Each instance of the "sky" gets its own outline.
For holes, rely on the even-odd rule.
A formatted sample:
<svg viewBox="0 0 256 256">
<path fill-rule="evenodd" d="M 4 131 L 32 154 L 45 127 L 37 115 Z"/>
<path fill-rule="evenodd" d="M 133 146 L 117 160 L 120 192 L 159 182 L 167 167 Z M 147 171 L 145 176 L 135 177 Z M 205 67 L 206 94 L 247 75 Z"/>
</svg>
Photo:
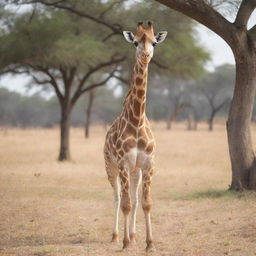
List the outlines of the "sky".
<svg viewBox="0 0 256 256">
<path fill-rule="evenodd" d="M 234 64 L 234 58 L 230 48 L 225 42 L 225 41 L 213 32 L 201 25 L 198 25 L 196 29 L 198 34 L 198 39 L 201 45 L 203 46 L 210 52 L 212 59 L 209 63 L 208 61 L 206 68 L 211 71 L 217 66 L 227 63 Z M 26 95 L 30 95 L 36 92 L 38 90 L 35 88 L 27 91 L 26 85 L 30 79 L 25 75 L 18 75 L 14 76 L 8 75 L 0 79 L 0 87 L 5 87 L 12 91 L 16 91 Z M 252 27 L 256 22 L 256 9 L 252 14 L 249 20 L 248 24 L 248 28 Z"/>
</svg>

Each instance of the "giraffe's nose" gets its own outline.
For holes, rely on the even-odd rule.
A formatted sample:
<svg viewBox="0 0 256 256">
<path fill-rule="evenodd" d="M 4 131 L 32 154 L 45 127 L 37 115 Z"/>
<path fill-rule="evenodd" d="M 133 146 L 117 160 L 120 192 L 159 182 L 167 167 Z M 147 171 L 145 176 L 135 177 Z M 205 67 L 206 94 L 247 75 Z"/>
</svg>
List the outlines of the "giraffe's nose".
<svg viewBox="0 0 256 256">
<path fill-rule="evenodd" d="M 148 53 L 144 53 L 143 52 L 142 57 L 149 57 L 151 55 Z"/>
</svg>

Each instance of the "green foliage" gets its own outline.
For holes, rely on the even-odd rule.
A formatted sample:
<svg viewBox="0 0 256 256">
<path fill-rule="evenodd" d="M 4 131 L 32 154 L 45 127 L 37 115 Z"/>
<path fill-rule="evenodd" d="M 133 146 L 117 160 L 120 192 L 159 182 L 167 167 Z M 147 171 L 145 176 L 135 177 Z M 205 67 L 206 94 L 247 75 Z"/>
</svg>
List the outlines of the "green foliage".
<svg viewBox="0 0 256 256">
<path fill-rule="evenodd" d="M 108 58 L 112 52 L 99 40 L 98 40 L 91 30 L 80 29 L 86 25 L 85 20 L 81 19 L 78 20 L 73 18 L 69 13 L 63 12 L 54 12 L 49 15 L 44 14 L 36 16 L 31 23 L 27 21 L 27 14 L 22 15 L 17 18 L 14 27 L 10 33 L 5 34 L 0 37 L 0 53 L 1 57 L 0 64 L 3 67 L 13 64 L 18 64 L 23 65 L 27 64 L 31 65 L 42 64 L 53 68 L 61 65 L 68 66 L 77 66 L 85 69 L 86 64 L 96 64 L 101 61 Z"/>
<path fill-rule="evenodd" d="M 122 55 L 127 57 L 127 62 L 122 64 L 124 72 L 129 75 L 134 59 L 134 49 L 131 45 L 127 44 L 122 36 L 118 35 L 113 36 L 103 43 L 103 39 L 112 32 L 104 26 L 66 11 L 59 10 L 47 9 L 42 9 L 33 15 L 33 20 L 27 19 L 31 15 L 29 12 L 17 16 L 14 24 L 9 33 L 3 34 L 0 38 L 0 69 L 12 64 L 18 64 L 22 65 L 27 64 L 32 65 L 43 64 L 48 67 L 55 68 L 61 65 L 70 66 L 75 66 L 85 72 L 89 65 L 94 65 L 108 59 L 114 54 Z M 197 42 L 194 29 L 195 23 L 189 19 L 158 4 L 153 1 L 125 4 L 122 3 L 114 5 L 114 8 L 109 8 L 115 1 L 83 0 L 69 3 L 82 12 L 88 13 L 96 18 L 100 18 L 110 24 L 120 24 L 126 30 L 131 30 L 135 32 L 137 21 L 141 20 L 146 21 L 151 19 L 154 23 L 155 33 L 161 30 L 168 30 L 168 36 L 165 42 L 155 49 L 154 60 L 164 66 L 168 67 L 168 69 L 161 69 L 153 64 L 151 64 L 151 76 L 156 73 L 168 74 L 182 78 L 198 77 L 204 71 L 204 63 L 209 59 L 209 55 Z"/>
</svg>

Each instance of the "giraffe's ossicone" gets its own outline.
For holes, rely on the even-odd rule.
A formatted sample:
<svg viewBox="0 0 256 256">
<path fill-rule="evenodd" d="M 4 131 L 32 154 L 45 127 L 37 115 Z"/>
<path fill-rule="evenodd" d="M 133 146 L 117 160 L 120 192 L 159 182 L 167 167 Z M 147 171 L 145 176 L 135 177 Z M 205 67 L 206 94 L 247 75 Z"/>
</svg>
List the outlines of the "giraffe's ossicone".
<svg viewBox="0 0 256 256">
<path fill-rule="evenodd" d="M 150 213 L 152 202 L 150 192 L 151 183 L 154 167 L 154 161 L 155 141 L 151 130 L 150 125 L 145 113 L 148 70 L 148 65 L 153 55 L 154 47 L 165 39 L 167 32 L 163 31 L 154 36 L 152 23 L 148 21 L 148 26 L 145 30 L 140 22 L 137 27 L 137 32 L 135 36 L 129 31 L 123 31 L 124 36 L 128 42 L 133 43 L 136 48 L 136 59 L 132 76 L 131 87 L 123 103 L 123 109 L 120 115 L 111 126 L 106 136 L 104 151 L 106 170 L 110 183 L 114 189 L 115 209 L 115 220 L 113 232 L 112 241 L 118 241 L 118 221 L 120 205 L 124 215 L 124 233 L 123 248 L 127 248 L 130 244 L 135 242 L 136 224 L 136 214 L 138 203 L 138 187 L 142 177 L 142 207 L 144 211 L 146 222 L 146 241 L 147 245 L 146 249 L 149 250 L 154 248 L 153 244 L 151 224 Z"/>
</svg>

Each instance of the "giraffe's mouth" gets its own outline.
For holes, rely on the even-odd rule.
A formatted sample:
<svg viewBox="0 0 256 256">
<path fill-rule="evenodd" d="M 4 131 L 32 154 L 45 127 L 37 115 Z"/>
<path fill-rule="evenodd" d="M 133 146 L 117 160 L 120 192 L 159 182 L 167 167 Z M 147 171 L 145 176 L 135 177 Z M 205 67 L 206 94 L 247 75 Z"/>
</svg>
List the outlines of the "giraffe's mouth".
<svg viewBox="0 0 256 256">
<path fill-rule="evenodd" d="M 150 58 L 148 57 L 141 57 L 141 62 L 144 64 L 148 64 L 150 62 Z"/>
</svg>

